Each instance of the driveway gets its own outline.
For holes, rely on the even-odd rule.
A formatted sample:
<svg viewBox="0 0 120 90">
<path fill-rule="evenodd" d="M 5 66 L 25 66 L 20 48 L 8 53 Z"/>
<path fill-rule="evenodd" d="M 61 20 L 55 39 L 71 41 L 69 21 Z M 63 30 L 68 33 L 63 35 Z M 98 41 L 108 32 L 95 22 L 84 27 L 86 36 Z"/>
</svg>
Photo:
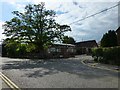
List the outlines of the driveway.
<svg viewBox="0 0 120 90">
<path fill-rule="evenodd" d="M 61 59 L 45 60 L 45 61 L 38 59 L 39 60 L 21 59 L 16 59 L 4 58 L 0 57 L 1 60 L 3 61 L 2 66 L 2 72 L 7 76 L 15 83 L 21 88 L 118 88 L 118 74 L 119 73 L 106 70 L 99 69 L 86 66 L 81 63 L 81 60 L 86 59 L 92 59 L 92 57 L 90 56 L 83 55 L 79 56 L 74 57 L 76 58 Z"/>
</svg>

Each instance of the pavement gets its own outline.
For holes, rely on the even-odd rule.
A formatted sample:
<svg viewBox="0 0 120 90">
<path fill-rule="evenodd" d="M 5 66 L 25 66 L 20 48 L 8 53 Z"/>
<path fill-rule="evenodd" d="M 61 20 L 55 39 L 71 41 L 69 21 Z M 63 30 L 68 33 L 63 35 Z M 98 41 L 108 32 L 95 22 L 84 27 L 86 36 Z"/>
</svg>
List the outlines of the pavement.
<svg viewBox="0 0 120 90">
<path fill-rule="evenodd" d="M 16 59 L 4 58 L 0 57 L 1 60 L 3 61 L 2 66 L 2 73 L 7 76 L 11 80 L 18 86 L 21 88 L 118 88 L 118 72 L 111 71 L 103 69 L 95 68 L 87 66 L 82 63 L 83 60 L 88 60 L 86 59 L 92 60 L 92 58 L 91 56 L 81 55 L 79 56 L 74 57 L 76 58 L 60 59 L 54 59 L 48 60 L 48 59 L 43 61 L 42 59 L 35 60 L 27 59 Z"/>
<path fill-rule="evenodd" d="M 114 65 L 105 64 L 99 63 L 94 61 L 94 59 L 85 59 L 81 61 L 82 63 L 90 67 L 102 69 L 108 70 L 116 72 L 120 72 L 120 66 Z"/>
</svg>

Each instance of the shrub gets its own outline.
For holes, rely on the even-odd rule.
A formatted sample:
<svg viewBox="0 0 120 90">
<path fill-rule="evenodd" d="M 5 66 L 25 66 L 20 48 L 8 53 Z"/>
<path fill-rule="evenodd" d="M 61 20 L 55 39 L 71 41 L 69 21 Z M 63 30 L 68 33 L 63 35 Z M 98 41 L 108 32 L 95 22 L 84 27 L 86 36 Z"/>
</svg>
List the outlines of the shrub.
<svg viewBox="0 0 120 90">
<path fill-rule="evenodd" d="M 16 51 L 17 47 L 17 43 L 16 42 L 12 42 L 5 45 L 5 47 L 7 52 L 7 56 L 10 57 L 16 57 L 17 55 Z"/>
<path fill-rule="evenodd" d="M 92 51 L 92 56 L 93 56 L 95 61 L 99 62 L 103 56 L 103 49 L 101 48 L 93 48 Z"/>
<path fill-rule="evenodd" d="M 26 54 L 27 53 L 26 48 L 26 44 L 21 44 L 14 41 L 12 42 L 6 43 L 4 46 L 4 50 L 6 50 L 6 56 L 9 57 L 15 58 L 16 56 L 16 58 L 19 57 L 24 57 Z"/>
<path fill-rule="evenodd" d="M 92 55 L 94 58 L 94 60 L 98 62 L 108 64 L 106 63 L 113 64 L 120 65 L 120 54 L 119 56 L 120 52 L 120 47 L 111 47 L 109 48 L 96 48 L 92 49 Z"/>
</svg>

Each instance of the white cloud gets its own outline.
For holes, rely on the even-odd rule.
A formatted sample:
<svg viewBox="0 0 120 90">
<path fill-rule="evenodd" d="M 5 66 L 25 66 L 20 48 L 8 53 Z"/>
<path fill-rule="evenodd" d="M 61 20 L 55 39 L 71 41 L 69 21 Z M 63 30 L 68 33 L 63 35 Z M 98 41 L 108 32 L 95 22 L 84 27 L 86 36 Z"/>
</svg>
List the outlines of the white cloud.
<svg viewBox="0 0 120 90">
<path fill-rule="evenodd" d="M 71 25 L 72 29 L 72 32 L 66 33 L 70 36 L 73 36 L 77 41 L 82 40 L 82 38 L 85 40 L 89 39 L 93 39 L 100 40 L 103 34 L 107 32 L 109 30 L 116 30 L 118 26 L 118 9 L 117 7 L 112 9 L 95 16 L 79 22 L 82 25 L 75 24 L 75 23 Z M 68 24 L 77 20 L 84 18 L 86 16 L 88 16 L 98 12 L 100 12 L 100 11 L 113 6 L 117 4 L 116 2 L 100 2 L 92 3 L 94 2 L 88 3 L 78 2 L 77 5 L 79 5 L 84 8 L 79 8 L 72 5 L 68 5 L 64 4 L 62 5 L 64 11 L 64 8 L 68 8 L 67 9 L 69 13 L 60 15 L 57 19 L 57 21 L 58 21 L 65 24 L 67 23 Z M 61 8 L 62 8 L 62 6 L 60 9 L 62 10 Z"/>
<path fill-rule="evenodd" d="M 0 21 L 0 41 L 6 37 L 2 34 L 4 30 L 2 28 L 2 24 L 3 26 L 4 22 Z"/>
<path fill-rule="evenodd" d="M 10 4 L 15 6 L 17 10 L 21 10 L 22 11 L 26 3 L 32 3 L 37 4 L 41 2 L 45 2 L 47 10 L 48 9 L 52 9 L 56 11 L 59 11 L 66 12 L 68 13 L 61 14 L 56 17 L 56 21 L 61 24 L 69 24 L 74 21 L 81 19 L 98 12 L 104 9 L 108 8 L 117 4 L 118 0 L 84 0 L 68 0 L 64 1 L 58 0 L 24 0 L 3 0 Z M 72 36 L 76 39 L 75 40 L 79 41 L 83 39 L 83 40 L 92 39 L 100 40 L 100 39 L 104 32 L 105 34 L 109 29 L 113 29 L 113 30 L 117 29 L 118 23 L 117 25 L 118 15 L 118 11 L 117 7 L 115 8 L 110 10 L 102 13 L 93 17 L 87 19 L 79 22 L 79 24 L 75 23 L 75 24 L 70 25 L 72 29 L 72 32 L 65 33 L 68 34 L 66 35 Z"/>
</svg>

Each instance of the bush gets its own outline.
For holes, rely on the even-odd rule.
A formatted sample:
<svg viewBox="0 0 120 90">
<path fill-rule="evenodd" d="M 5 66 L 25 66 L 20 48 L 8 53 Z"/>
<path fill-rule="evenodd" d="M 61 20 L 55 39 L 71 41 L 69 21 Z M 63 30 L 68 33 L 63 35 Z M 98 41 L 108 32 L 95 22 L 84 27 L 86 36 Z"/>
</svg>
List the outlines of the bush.
<svg viewBox="0 0 120 90">
<path fill-rule="evenodd" d="M 12 42 L 5 45 L 5 47 L 7 52 L 7 56 L 10 57 L 16 57 L 17 55 L 16 51 L 17 47 L 17 43 L 16 42 Z"/>
<path fill-rule="evenodd" d="M 94 58 L 94 60 L 98 62 L 102 59 L 103 55 L 103 49 L 101 48 L 93 48 L 92 51 L 92 55 Z"/>
<path fill-rule="evenodd" d="M 27 52 L 26 49 L 26 44 L 21 44 L 14 41 L 15 42 L 10 42 L 5 44 L 3 50 L 4 51 L 5 49 L 5 56 L 14 58 L 23 57 L 25 56 Z"/>
<path fill-rule="evenodd" d="M 95 61 L 102 63 L 109 64 L 113 64 L 120 65 L 120 54 L 119 56 L 120 52 L 120 47 L 113 47 L 107 48 L 103 48 L 99 47 L 101 48 L 96 48 L 92 49 L 92 56 L 93 56 Z"/>
</svg>

